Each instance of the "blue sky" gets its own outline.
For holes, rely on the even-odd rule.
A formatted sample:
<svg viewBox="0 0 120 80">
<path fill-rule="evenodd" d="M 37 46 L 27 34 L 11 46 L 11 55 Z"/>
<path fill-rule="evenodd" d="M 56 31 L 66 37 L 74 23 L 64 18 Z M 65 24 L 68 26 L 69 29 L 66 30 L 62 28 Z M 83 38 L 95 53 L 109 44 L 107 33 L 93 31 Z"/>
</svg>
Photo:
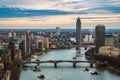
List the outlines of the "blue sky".
<svg viewBox="0 0 120 80">
<path fill-rule="evenodd" d="M 120 28 L 120 0 L 0 0 L 0 28 L 15 28 L 19 29 L 28 28 L 54 28 L 58 26 L 62 28 L 70 28 L 74 29 L 77 17 L 80 17 L 82 22 L 82 28 L 96 28 L 94 27 L 98 24 L 102 24 L 106 26 L 108 28 Z"/>
</svg>

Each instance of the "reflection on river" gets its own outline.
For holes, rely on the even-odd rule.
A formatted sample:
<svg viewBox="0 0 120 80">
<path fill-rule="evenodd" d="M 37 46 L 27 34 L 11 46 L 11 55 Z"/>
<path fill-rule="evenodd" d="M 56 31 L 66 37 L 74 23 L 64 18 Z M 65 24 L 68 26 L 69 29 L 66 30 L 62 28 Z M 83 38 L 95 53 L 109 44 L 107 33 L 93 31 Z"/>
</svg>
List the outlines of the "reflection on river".
<svg viewBox="0 0 120 80">
<path fill-rule="evenodd" d="M 72 63 L 61 63 L 57 64 L 58 68 L 54 68 L 54 64 L 52 63 L 43 63 L 45 64 L 40 64 L 41 70 L 40 72 L 35 72 L 29 68 L 30 69 L 24 70 L 21 72 L 20 80 L 41 80 L 36 77 L 40 75 L 40 74 L 44 74 L 45 78 L 44 80 L 120 80 L 120 75 L 119 75 L 112 73 L 105 69 L 101 68 L 100 69 L 94 68 L 88 68 L 91 70 L 87 72 L 88 71 L 83 71 L 84 67 L 89 67 L 89 64 L 87 63 L 78 63 L 76 68 L 74 68 L 72 67 Z M 43 61 L 43 60 L 47 61 L 45 60 L 72 60 L 74 59 L 72 58 L 77 56 L 78 57 L 74 60 L 79 60 L 84 61 L 86 60 L 84 55 L 81 54 L 84 54 L 85 52 L 85 50 L 83 49 L 81 49 L 81 53 L 79 54 L 80 50 L 70 49 L 62 49 L 60 50 L 54 50 L 50 51 L 47 53 L 40 56 L 38 56 L 39 60 Z M 96 71 L 100 73 L 100 75 L 92 75 L 89 73 L 93 71 Z M 36 65 L 34 64 L 27 64 L 31 66 Z M 32 59 L 33 62 L 36 59 Z M 81 56 L 79 56 L 76 55 L 80 55 Z"/>
</svg>

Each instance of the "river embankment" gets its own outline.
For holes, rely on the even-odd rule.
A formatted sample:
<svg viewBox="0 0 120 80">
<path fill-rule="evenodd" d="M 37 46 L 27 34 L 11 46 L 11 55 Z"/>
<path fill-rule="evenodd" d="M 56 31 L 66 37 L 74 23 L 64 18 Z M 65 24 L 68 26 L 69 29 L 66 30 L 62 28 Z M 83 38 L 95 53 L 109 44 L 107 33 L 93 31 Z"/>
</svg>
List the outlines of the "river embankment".
<svg viewBox="0 0 120 80">
<path fill-rule="evenodd" d="M 119 69 L 120 65 L 120 56 L 115 57 L 103 55 L 96 54 L 95 52 L 95 48 L 92 48 L 88 50 L 85 54 L 86 59 L 90 60 L 101 61 L 106 61 L 107 63 L 107 68 L 105 68 L 112 72 L 120 74 L 120 67 Z"/>
</svg>

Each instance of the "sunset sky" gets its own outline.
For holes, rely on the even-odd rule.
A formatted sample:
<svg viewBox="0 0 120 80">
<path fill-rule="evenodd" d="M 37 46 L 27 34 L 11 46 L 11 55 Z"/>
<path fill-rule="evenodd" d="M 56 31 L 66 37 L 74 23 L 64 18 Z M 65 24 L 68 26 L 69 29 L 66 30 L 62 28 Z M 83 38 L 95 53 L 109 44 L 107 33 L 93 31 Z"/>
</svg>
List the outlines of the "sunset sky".
<svg viewBox="0 0 120 80">
<path fill-rule="evenodd" d="M 0 0 L 0 28 L 4 29 L 11 28 L 22 29 L 26 28 L 29 29 L 34 28 L 45 29 L 54 28 L 58 26 L 62 28 L 74 29 L 76 28 L 75 26 L 77 17 L 80 17 L 81 19 L 82 24 L 82 28 L 96 28 L 94 27 L 98 24 L 102 24 L 106 26 L 108 28 L 120 28 L 120 0 Z"/>
</svg>

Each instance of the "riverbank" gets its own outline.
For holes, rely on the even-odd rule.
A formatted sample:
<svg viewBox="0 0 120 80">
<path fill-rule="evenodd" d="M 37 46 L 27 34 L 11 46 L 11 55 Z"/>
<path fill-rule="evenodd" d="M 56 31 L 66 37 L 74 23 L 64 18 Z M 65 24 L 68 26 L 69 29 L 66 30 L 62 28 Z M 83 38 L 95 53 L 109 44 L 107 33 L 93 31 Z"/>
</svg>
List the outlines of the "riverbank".
<svg viewBox="0 0 120 80">
<path fill-rule="evenodd" d="M 115 67 L 115 65 L 119 64 L 118 60 L 119 62 L 119 58 L 110 57 L 108 56 L 96 55 L 95 52 L 95 48 L 92 48 L 90 49 L 85 53 L 86 59 L 91 60 L 105 61 L 109 62 L 108 63 L 107 69 L 111 72 L 115 73 L 120 74 L 120 68 L 119 67 Z M 117 62 L 118 62 L 118 63 L 117 64 Z"/>
<path fill-rule="evenodd" d="M 31 55 L 31 59 L 32 58 L 37 55 L 38 55 L 38 56 L 48 52 L 49 51 L 53 50 L 51 49 L 46 49 L 48 50 L 44 50 L 40 52 L 37 52 Z"/>
<path fill-rule="evenodd" d="M 15 69 L 15 70 L 13 70 L 14 68 L 11 69 L 13 73 L 15 72 L 15 74 L 13 74 L 13 76 L 11 76 L 11 80 L 19 80 L 20 79 L 21 71 L 22 71 L 22 68 L 19 67 L 19 68 Z M 51 51 L 51 49 L 45 50 L 40 52 L 37 52 L 31 55 L 31 58 L 33 58 L 35 55 L 41 55 L 49 51 Z M 18 67 L 17 65 L 10 65 L 14 67 L 14 66 L 17 66 Z M 15 71 L 17 71 L 15 72 Z M 17 72 L 17 73 L 16 73 Z"/>
<path fill-rule="evenodd" d="M 108 66 L 107 68 L 109 71 L 120 75 L 120 68 L 111 66 Z"/>
</svg>

